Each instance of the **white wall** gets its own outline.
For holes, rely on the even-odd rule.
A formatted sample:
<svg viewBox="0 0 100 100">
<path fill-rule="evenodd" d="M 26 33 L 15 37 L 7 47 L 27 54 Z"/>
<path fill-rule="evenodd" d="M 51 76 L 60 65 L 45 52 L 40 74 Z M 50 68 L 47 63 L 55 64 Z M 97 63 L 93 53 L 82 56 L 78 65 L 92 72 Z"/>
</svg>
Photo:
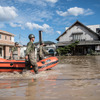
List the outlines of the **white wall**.
<svg viewBox="0 0 100 100">
<path fill-rule="evenodd" d="M 14 42 L 14 37 L 11 37 L 11 41 Z"/>
<path fill-rule="evenodd" d="M 100 28 L 100 25 L 88 25 L 87 27 L 94 31 L 95 32 L 96 32 L 96 28 Z"/>
<path fill-rule="evenodd" d="M 79 26 L 73 26 L 71 29 L 67 30 L 66 34 L 65 34 L 59 38 L 59 42 L 67 41 L 71 41 L 73 38 L 72 33 L 84 33 L 82 35 L 82 39 L 85 39 L 86 41 L 89 40 L 97 40 L 98 38 L 96 35 L 91 32 L 90 32 L 85 28 L 83 26 L 77 25 Z"/>
<path fill-rule="evenodd" d="M 25 52 L 24 52 L 26 49 L 26 47 L 21 47 L 20 50 L 20 55 L 21 57 L 25 57 Z"/>
</svg>

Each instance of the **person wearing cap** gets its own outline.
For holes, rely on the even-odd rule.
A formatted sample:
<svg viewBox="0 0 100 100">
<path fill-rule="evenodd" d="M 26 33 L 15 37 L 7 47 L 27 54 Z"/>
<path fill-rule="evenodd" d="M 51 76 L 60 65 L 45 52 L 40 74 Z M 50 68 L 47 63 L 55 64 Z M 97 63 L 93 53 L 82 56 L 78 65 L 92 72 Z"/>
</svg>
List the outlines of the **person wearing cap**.
<svg viewBox="0 0 100 100">
<path fill-rule="evenodd" d="M 45 44 L 42 42 L 39 47 L 39 53 L 38 51 L 39 60 L 41 60 L 45 58 L 44 54 L 49 54 L 44 48 Z"/>
<path fill-rule="evenodd" d="M 26 53 L 25 57 L 26 69 L 30 69 L 30 66 L 32 66 L 33 71 L 34 69 L 35 74 L 38 74 L 38 68 L 37 61 L 35 55 L 35 46 L 33 42 L 34 42 L 35 38 L 36 37 L 32 34 L 30 34 L 28 38 L 29 38 L 30 41 L 27 43 Z"/>
<path fill-rule="evenodd" d="M 18 54 L 18 47 L 19 43 L 17 42 L 15 42 L 15 45 L 11 50 L 10 58 L 16 60 L 18 60 L 19 59 Z"/>
</svg>

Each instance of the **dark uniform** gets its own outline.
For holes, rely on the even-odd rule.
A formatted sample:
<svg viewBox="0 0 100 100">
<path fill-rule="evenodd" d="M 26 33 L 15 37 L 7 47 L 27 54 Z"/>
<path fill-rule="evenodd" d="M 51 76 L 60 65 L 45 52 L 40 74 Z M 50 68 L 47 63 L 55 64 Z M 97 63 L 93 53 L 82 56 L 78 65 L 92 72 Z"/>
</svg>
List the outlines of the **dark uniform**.
<svg viewBox="0 0 100 100">
<path fill-rule="evenodd" d="M 29 69 L 30 67 L 31 65 L 32 67 L 32 68 L 36 74 L 38 73 L 38 69 L 37 62 L 35 55 L 35 47 L 34 43 L 30 41 L 27 45 L 26 54 L 27 57 L 28 55 L 28 62 L 26 59 L 26 68 Z"/>
<path fill-rule="evenodd" d="M 39 60 L 45 59 L 44 58 L 44 54 L 50 54 L 44 49 L 43 45 L 40 45 L 38 54 L 39 58 Z"/>
</svg>

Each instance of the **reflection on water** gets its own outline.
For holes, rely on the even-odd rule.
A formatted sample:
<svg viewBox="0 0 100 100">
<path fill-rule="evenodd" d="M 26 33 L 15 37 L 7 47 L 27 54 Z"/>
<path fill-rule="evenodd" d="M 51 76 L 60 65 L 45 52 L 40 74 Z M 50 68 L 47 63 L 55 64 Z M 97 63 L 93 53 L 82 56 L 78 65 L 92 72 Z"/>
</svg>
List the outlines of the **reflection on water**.
<svg viewBox="0 0 100 100">
<path fill-rule="evenodd" d="M 60 57 L 59 60 L 59 64 L 50 70 L 41 72 L 37 75 L 34 75 L 28 71 L 22 74 L 16 73 L 0 73 L 0 100 L 41 100 L 61 100 L 59 99 L 68 100 L 100 100 L 100 56 L 69 56 L 67 57 Z"/>
</svg>

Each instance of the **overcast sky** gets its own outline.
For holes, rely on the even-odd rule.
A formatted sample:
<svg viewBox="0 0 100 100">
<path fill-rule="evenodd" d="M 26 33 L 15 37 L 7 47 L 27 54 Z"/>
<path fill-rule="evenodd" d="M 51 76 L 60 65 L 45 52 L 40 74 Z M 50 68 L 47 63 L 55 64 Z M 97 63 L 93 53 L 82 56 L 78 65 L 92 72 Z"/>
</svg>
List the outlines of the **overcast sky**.
<svg viewBox="0 0 100 100">
<path fill-rule="evenodd" d="M 39 30 L 43 30 L 43 41 L 52 41 L 56 42 L 56 38 L 61 34 L 64 32 L 66 27 L 70 27 L 76 20 L 78 20 L 85 25 L 93 25 L 100 24 L 100 0 L 0 0 L 0 30 L 2 30 L 7 31 L 16 35 L 15 37 L 15 41 L 19 42 L 19 41 L 23 44 L 27 44 L 28 40 L 28 35 L 32 33 L 34 34 L 36 38 L 35 41 L 36 43 L 39 39 L 38 32 Z"/>
</svg>

